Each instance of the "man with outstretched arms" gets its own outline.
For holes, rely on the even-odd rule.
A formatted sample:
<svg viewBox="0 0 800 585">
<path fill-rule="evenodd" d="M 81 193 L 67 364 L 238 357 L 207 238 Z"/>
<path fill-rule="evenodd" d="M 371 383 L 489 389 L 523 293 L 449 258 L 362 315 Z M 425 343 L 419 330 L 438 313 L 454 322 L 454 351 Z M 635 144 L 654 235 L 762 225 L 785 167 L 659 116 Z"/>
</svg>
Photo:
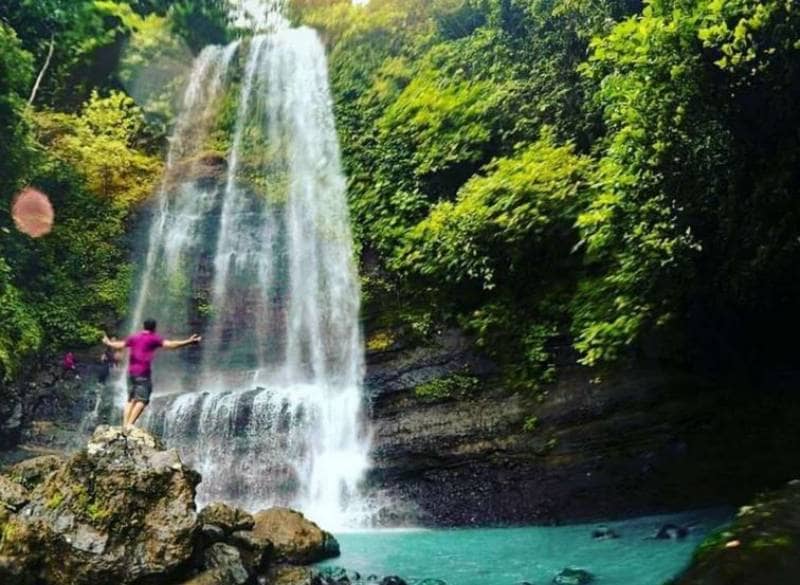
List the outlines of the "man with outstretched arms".
<svg viewBox="0 0 800 585">
<path fill-rule="evenodd" d="M 153 388 L 151 366 L 158 349 L 178 349 L 200 343 L 202 339 L 197 333 L 185 340 L 179 341 L 165 340 L 156 333 L 157 324 L 155 320 L 149 319 L 144 322 L 144 329 L 122 341 L 113 341 L 105 334 L 102 341 L 106 346 L 116 350 L 129 349 L 128 383 L 128 400 L 124 408 L 123 425 L 125 429 L 134 426 L 146 407 L 149 403 Z"/>
</svg>

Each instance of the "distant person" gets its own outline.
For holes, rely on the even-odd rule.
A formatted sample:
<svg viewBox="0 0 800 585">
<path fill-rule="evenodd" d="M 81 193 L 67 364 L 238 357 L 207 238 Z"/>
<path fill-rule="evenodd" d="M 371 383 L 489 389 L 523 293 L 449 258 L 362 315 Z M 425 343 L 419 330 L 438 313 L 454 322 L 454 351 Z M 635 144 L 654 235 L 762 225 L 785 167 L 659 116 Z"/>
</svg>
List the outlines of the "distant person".
<svg viewBox="0 0 800 585">
<path fill-rule="evenodd" d="M 78 374 L 76 360 L 72 352 L 68 352 L 64 357 L 62 361 L 63 374 L 65 379 L 69 379 L 80 380 L 80 376 Z"/>
<path fill-rule="evenodd" d="M 62 366 L 65 371 L 75 371 L 76 365 L 74 355 L 72 352 L 68 352 L 64 357 L 62 361 Z"/>
<path fill-rule="evenodd" d="M 161 348 L 170 349 L 177 349 L 200 343 L 202 339 L 199 335 L 195 334 L 183 341 L 172 341 L 164 339 L 156 333 L 157 324 L 155 320 L 149 319 L 144 322 L 144 330 L 129 337 L 123 341 L 115 341 L 104 335 L 103 342 L 106 346 L 114 350 L 121 350 L 128 348 L 130 352 L 128 371 L 128 400 L 124 408 L 123 427 L 127 429 L 134 426 L 150 401 L 152 390 L 151 365 L 157 350 Z"/>
</svg>

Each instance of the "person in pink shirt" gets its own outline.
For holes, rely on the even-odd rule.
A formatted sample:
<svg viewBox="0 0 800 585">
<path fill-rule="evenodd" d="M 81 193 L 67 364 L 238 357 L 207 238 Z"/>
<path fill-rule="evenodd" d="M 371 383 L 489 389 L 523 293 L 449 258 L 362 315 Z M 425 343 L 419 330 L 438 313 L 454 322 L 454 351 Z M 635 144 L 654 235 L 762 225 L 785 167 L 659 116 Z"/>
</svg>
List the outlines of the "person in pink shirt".
<svg viewBox="0 0 800 585">
<path fill-rule="evenodd" d="M 123 427 L 127 429 L 135 424 L 149 403 L 153 388 L 151 367 L 157 351 L 162 348 L 167 349 L 178 349 L 201 342 L 202 338 L 196 334 L 185 340 L 179 341 L 166 340 L 156 333 L 157 324 L 155 320 L 149 319 L 144 322 L 144 329 L 122 341 L 113 341 L 105 334 L 102 341 L 107 347 L 117 350 L 129 349 L 128 382 L 128 400 L 124 408 Z"/>
</svg>

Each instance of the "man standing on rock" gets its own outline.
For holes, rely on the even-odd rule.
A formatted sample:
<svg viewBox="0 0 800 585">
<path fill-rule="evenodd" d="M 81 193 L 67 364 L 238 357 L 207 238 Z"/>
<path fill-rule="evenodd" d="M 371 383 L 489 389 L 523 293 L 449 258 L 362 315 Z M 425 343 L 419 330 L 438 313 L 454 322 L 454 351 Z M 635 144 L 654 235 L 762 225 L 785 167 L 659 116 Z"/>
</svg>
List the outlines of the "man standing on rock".
<svg viewBox="0 0 800 585">
<path fill-rule="evenodd" d="M 105 334 L 102 341 L 107 347 L 117 350 L 130 349 L 128 372 L 128 400 L 124 408 L 123 425 L 125 429 L 134 426 L 148 404 L 152 393 L 152 386 L 151 365 L 157 350 L 161 348 L 170 349 L 177 349 L 200 343 L 202 339 L 199 335 L 195 334 L 186 340 L 178 341 L 165 340 L 156 333 L 157 324 L 155 320 L 149 319 L 144 322 L 144 330 L 129 337 L 123 341 L 113 341 Z"/>
</svg>

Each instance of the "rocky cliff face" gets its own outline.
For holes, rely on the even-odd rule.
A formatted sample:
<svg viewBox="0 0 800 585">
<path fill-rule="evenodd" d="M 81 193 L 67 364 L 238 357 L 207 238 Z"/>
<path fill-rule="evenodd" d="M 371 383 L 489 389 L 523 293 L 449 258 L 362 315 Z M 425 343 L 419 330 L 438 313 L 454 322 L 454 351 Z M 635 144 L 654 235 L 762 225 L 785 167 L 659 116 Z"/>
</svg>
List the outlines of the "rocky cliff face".
<svg viewBox="0 0 800 585">
<path fill-rule="evenodd" d="M 661 369 L 639 366 L 602 377 L 562 361 L 559 380 L 540 395 L 506 392 L 492 363 L 475 351 L 469 339 L 452 330 L 429 345 L 390 343 L 368 354 L 367 395 L 374 433 L 373 468 L 368 479 L 377 492 L 391 496 L 380 520 L 388 524 L 417 523 L 448 525 L 507 523 L 547 523 L 626 516 L 744 502 L 765 487 L 777 486 L 796 475 L 800 445 L 798 374 L 789 373 L 735 385 L 713 384 Z M 68 450 L 79 445 L 81 422 L 95 405 L 96 373 L 90 368 L 78 369 L 79 379 L 52 366 L 14 388 L 10 400 L 0 401 L 0 423 L 4 421 L 3 449 L 21 439 L 33 450 Z"/>
<path fill-rule="evenodd" d="M 396 510 L 386 510 L 386 521 L 403 522 L 409 514 L 429 525 L 452 525 L 507 523 L 546 523 L 625 516 L 743 502 L 757 489 L 789 479 L 796 470 L 800 433 L 792 421 L 798 414 L 793 378 L 763 383 L 764 392 L 737 393 L 728 387 L 722 390 L 692 378 L 653 368 L 635 368 L 598 380 L 590 371 L 565 367 L 558 381 L 539 396 L 508 393 L 499 384 L 490 363 L 474 353 L 467 339 L 452 331 L 427 348 L 395 348 L 370 354 L 367 384 L 374 430 L 374 466 L 369 481 L 401 503 Z"/>
<path fill-rule="evenodd" d="M 11 449 L 20 442 L 32 439 L 42 447 L 49 445 L 62 451 L 74 439 L 74 432 L 93 409 L 98 389 L 97 382 L 100 372 L 99 351 L 79 355 L 76 370 L 65 371 L 58 357 L 52 356 L 38 364 L 34 364 L 13 383 L 0 383 L 0 451 Z"/>
</svg>

